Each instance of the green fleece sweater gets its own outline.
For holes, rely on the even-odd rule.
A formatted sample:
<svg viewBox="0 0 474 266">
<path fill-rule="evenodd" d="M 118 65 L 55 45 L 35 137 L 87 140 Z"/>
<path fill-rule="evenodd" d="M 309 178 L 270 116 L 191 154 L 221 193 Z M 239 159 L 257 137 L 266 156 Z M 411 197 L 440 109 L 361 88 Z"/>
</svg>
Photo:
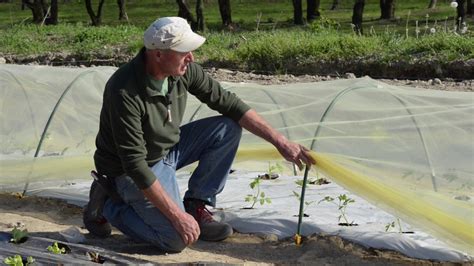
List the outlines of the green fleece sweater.
<svg viewBox="0 0 474 266">
<path fill-rule="evenodd" d="M 111 77 L 107 83 L 104 91 L 99 130 L 96 140 L 96 151 L 94 155 L 95 166 L 99 173 L 112 177 L 116 177 L 125 173 L 133 179 L 139 188 L 144 189 L 149 187 L 156 178 L 150 167 L 163 158 L 179 140 L 181 122 L 185 111 L 188 92 L 213 109 L 237 122 L 250 107 L 243 102 L 234 94 L 225 90 L 214 80 L 209 77 L 198 64 L 190 63 L 184 76 L 168 77 L 168 95 L 162 95 L 160 91 L 152 88 L 148 84 L 144 61 L 144 47 L 134 59 L 117 70 Z"/>
</svg>

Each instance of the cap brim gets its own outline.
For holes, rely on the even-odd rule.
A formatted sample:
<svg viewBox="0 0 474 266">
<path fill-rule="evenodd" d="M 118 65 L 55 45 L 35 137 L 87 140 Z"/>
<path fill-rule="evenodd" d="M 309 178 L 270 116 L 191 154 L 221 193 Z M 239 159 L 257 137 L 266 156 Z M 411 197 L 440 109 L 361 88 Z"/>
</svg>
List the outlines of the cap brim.
<svg viewBox="0 0 474 266">
<path fill-rule="evenodd" d="M 182 36 L 183 40 L 183 41 L 169 48 L 172 50 L 179 52 L 189 52 L 193 51 L 197 49 L 204 43 L 206 39 L 203 37 L 191 31 L 190 31 Z"/>
</svg>

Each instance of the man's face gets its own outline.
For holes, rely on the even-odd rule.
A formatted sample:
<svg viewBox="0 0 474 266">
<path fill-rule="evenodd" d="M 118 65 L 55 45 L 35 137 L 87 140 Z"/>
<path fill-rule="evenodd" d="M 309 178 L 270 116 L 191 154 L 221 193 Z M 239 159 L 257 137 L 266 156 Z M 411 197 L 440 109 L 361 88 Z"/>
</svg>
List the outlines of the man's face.
<svg viewBox="0 0 474 266">
<path fill-rule="evenodd" d="M 187 69 L 188 64 L 194 61 L 194 58 L 192 52 L 178 52 L 171 50 L 164 51 L 160 51 L 159 60 L 160 70 L 168 76 L 180 76 L 184 75 Z"/>
</svg>

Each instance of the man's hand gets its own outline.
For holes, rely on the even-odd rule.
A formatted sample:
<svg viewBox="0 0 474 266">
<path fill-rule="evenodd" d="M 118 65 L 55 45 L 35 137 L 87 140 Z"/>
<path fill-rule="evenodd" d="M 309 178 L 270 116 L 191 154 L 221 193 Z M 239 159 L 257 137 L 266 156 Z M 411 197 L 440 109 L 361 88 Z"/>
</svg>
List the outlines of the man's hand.
<svg viewBox="0 0 474 266">
<path fill-rule="evenodd" d="M 150 201 L 156 207 L 169 219 L 173 226 L 178 232 L 187 246 L 197 241 L 200 234 L 199 226 L 196 220 L 190 215 L 183 210 L 179 208 L 176 204 L 168 195 L 159 182 L 156 179 L 149 188 L 143 190 L 143 192 Z"/>
<path fill-rule="evenodd" d="M 181 210 L 179 214 L 177 214 L 177 218 L 172 220 L 172 223 L 175 228 L 181 236 L 183 240 L 186 245 L 189 245 L 197 241 L 199 237 L 200 233 L 200 229 L 198 224 L 194 217 L 187 213 Z"/>
<path fill-rule="evenodd" d="M 299 144 L 290 141 L 282 136 L 279 141 L 277 141 L 275 145 L 280 153 L 286 160 L 296 164 L 300 170 L 303 170 L 304 164 L 309 165 L 316 164 L 316 161 L 311 157 L 307 148 Z"/>
</svg>

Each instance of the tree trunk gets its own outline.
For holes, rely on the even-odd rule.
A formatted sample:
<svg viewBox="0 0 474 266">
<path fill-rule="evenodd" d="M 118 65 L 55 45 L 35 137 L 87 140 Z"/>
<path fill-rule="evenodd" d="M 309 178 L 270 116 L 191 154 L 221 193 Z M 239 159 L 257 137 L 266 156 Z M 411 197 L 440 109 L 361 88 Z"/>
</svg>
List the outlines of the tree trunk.
<svg viewBox="0 0 474 266">
<path fill-rule="evenodd" d="M 46 20 L 45 23 L 48 25 L 57 25 L 58 23 L 58 1 L 56 0 L 51 0 L 50 11 L 49 16 Z"/>
<path fill-rule="evenodd" d="M 119 9 L 119 15 L 118 19 L 120 20 L 124 20 L 128 21 L 128 16 L 126 12 L 126 1 L 124 0 L 117 0 L 117 4 Z"/>
<path fill-rule="evenodd" d="M 25 6 L 31 10 L 32 11 L 33 21 L 35 23 L 41 23 L 43 18 L 43 13 L 41 0 L 33 0 L 35 1 L 27 0 L 22 0 L 22 7 L 24 8 Z"/>
<path fill-rule="evenodd" d="M 187 21 L 191 23 L 191 27 L 193 30 L 197 30 L 197 22 L 194 17 L 192 13 L 190 11 L 187 5 L 185 0 L 177 0 L 177 3 L 179 8 L 178 12 L 178 16 L 183 18 L 187 20 Z"/>
<path fill-rule="evenodd" d="M 220 0 L 218 1 L 219 5 L 219 8 L 222 20 L 222 22 L 224 26 L 228 26 L 232 24 L 231 11 L 231 7 L 230 0 Z"/>
<path fill-rule="evenodd" d="M 380 0 L 381 15 L 381 19 L 390 19 L 394 18 L 395 6 L 395 0 Z"/>
<path fill-rule="evenodd" d="M 206 28 L 206 24 L 204 21 L 204 14 L 203 10 L 204 10 L 202 2 L 202 0 L 197 0 L 196 3 L 196 11 L 197 25 L 197 29 L 195 30 L 202 31 Z"/>
<path fill-rule="evenodd" d="M 466 12 L 464 5 L 465 4 L 465 0 L 457 0 L 458 5 L 457 8 L 457 29 L 459 31 L 464 27 Z"/>
<path fill-rule="evenodd" d="M 355 0 L 355 3 L 353 9 L 352 23 L 354 26 L 354 30 L 357 34 L 361 34 L 363 33 L 362 24 L 363 18 L 363 14 L 365 2 L 365 0 Z"/>
<path fill-rule="evenodd" d="M 196 8 L 197 26 L 197 30 L 202 31 L 206 30 L 205 29 L 205 24 L 203 12 L 203 5 L 202 0 L 197 0 L 196 3 Z"/>
<path fill-rule="evenodd" d="M 339 0 L 333 0 L 333 1 L 332 5 L 330 9 L 333 10 L 337 9 L 337 8 L 339 4 Z"/>
<path fill-rule="evenodd" d="M 101 23 L 102 8 L 105 0 L 100 0 L 99 3 L 97 14 L 96 15 L 92 7 L 91 0 L 85 0 L 85 2 L 86 8 L 90 18 L 91 18 L 91 24 L 94 26 L 99 26 Z"/>
<path fill-rule="evenodd" d="M 310 22 L 314 20 L 318 17 L 320 17 L 319 6 L 320 8 L 320 0 L 307 0 L 307 21 Z"/>
<path fill-rule="evenodd" d="M 473 14 L 474 16 L 474 5 L 472 4 L 472 0 L 467 0 L 467 7 L 466 14 L 468 14 L 472 16 Z"/>
<path fill-rule="evenodd" d="M 434 9 L 436 7 L 437 1 L 438 0 L 430 0 L 430 2 L 428 8 L 430 9 Z"/>
<path fill-rule="evenodd" d="M 304 24 L 302 12 L 302 1 L 300 0 L 292 0 L 293 5 L 294 9 L 294 23 L 298 25 L 302 25 Z"/>
</svg>

